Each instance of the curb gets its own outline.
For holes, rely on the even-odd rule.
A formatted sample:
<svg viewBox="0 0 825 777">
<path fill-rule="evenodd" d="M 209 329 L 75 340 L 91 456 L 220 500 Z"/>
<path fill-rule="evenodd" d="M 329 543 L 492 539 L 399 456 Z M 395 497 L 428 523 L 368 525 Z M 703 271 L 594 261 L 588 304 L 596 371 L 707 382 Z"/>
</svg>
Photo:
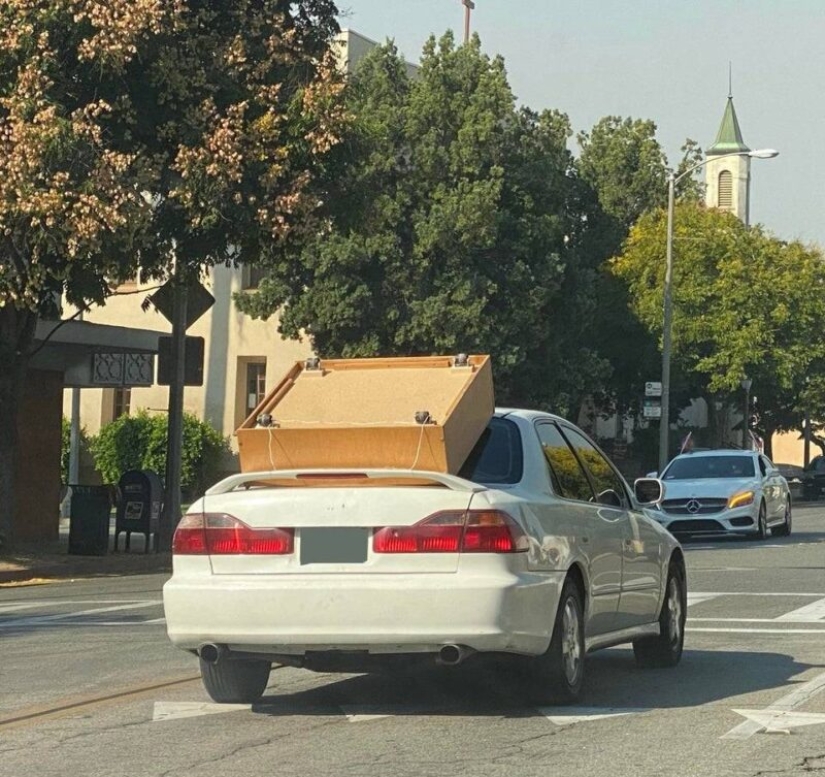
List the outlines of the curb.
<svg viewBox="0 0 825 777">
<path fill-rule="evenodd" d="M 10 561 L 11 566 L 18 568 L 4 569 L 0 568 L 0 585 L 40 584 L 70 580 L 171 573 L 171 554 L 154 554 L 129 556 L 125 554 L 111 554 L 107 556 L 56 556 L 54 561 L 32 560 L 32 563 Z"/>
</svg>

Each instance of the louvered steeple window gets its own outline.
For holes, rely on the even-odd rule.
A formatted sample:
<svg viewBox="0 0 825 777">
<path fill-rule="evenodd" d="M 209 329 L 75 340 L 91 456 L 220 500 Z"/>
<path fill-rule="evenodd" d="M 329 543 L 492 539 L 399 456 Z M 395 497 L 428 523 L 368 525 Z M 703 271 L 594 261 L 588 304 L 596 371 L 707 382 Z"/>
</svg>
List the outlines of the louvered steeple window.
<svg viewBox="0 0 825 777">
<path fill-rule="evenodd" d="M 732 175 L 730 171 L 724 170 L 719 174 L 718 185 L 718 207 L 724 209 L 732 210 Z"/>
</svg>

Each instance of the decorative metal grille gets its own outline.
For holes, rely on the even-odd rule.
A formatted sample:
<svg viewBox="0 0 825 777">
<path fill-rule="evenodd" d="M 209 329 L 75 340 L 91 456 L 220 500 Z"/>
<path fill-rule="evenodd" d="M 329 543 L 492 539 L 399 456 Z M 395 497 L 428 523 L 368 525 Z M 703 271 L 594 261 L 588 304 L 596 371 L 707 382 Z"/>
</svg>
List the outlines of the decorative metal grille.
<svg viewBox="0 0 825 777">
<path fill-rule="evenodd" d="M 93 355 L 92 379 L 93 385 L 106 386 L 151 386 L 154 382 L 154 355 L 141 353 L 97 353 Z"/>
</svg>

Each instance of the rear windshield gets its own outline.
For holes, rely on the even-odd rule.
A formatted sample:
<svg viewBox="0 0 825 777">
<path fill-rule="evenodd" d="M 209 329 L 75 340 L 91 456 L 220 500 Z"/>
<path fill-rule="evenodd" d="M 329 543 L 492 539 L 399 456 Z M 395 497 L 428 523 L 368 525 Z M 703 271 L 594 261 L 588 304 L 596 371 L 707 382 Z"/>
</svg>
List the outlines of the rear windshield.
<svg viewBox="0 0 825 777">
<path fill-rule="evenodd" d="M 700 457 L 686 457 L 674 460 L 665 471 L 663 477 L 664 481 L 673 480 L 696 479 L 731 478 L 753 477 L 755 473 L 753 459 L 748 456 L 702 456 Z"/>
<path fill-rule="evenodd" d="M 516 484 L 522 479 L 523 469 L 523 457 L 520 431 L 515 423 L 507 419 L 494 417 L 478 441 L 458 474 L 465 479 L 482 484 Z"/>
</svg>

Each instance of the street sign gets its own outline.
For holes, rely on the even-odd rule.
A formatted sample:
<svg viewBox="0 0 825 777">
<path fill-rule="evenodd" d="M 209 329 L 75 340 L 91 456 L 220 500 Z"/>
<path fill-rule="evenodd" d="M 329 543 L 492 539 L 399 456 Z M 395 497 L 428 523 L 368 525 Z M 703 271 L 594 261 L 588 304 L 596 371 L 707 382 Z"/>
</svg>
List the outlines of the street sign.
<svg viewBox="0 0 825 777">
<path fill-rule="evenodd" d="M 186 330 L 190 328 L 214 303 L 215 299 L 199 281 L 193 281 L 188 287 L 186 310 Z M 150 297 L 152 304 L 169 322 L 173 324 L 174 292 L 174 280 L 169 280 Z"/>
<path fill-rule="evenodd" d="M 662 412 L 661 401 L 657 398 L 646 398 L 643 403 L 643 417 L 648 418 L 661 418 Z"/>
<path fill-rule="evenodd" d="M 650 397 L 662 397 L 662 382 L 655 382 L 651 381 L 645 383 L 645 396 Z"/>
<path fill-rule="evenodd" d="M 202 386 L 204 374 L 204 337 L 198 337 L 186 336 L 184 348 L 184 386 Z M 174 366 L 172 359 L 172 336 L 161 336 L 158 340 L 158 370 L 157 381 L 158 385 L 170 385 Z"/>
</svg>

